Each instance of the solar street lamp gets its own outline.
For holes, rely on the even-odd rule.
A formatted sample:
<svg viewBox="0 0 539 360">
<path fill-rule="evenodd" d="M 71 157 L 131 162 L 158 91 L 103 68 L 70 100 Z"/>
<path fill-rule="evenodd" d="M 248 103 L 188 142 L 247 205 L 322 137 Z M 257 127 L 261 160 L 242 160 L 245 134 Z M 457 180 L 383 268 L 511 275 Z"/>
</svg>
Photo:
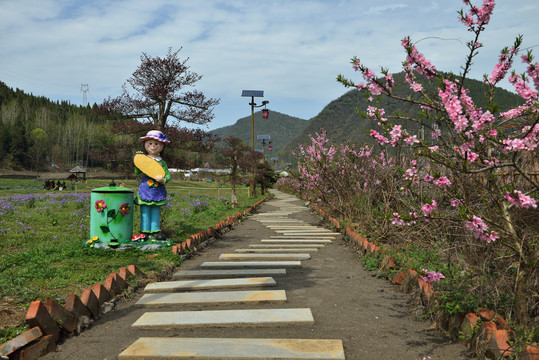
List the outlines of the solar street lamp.
<svg viewBox="0 0 539 360">
<path fill-rule="evenodd" d="M 251 150 L 255 151 L 254 150 L 254 108 L 256 108 L 264 106 L 264 109 L 262 111 L 262 115 L 264 119 L 267 119 L 269 112 L 270 111 L 265 108 L 269 101 L 262 101 L 261 105 L 257 105 L 254 100 L 254 97 L 264 97 L 264 92 L 260 90 L 243 90 L 241 97 L 251 97 L 251 102 L 248 104 L 251 105 Z M 256 166 L 254 163 L 253 166 L 252 177 L 249 189 L 249 195 L 250 197 L 254 196 L 255 190 L 255 178 Z"/>
</svg>

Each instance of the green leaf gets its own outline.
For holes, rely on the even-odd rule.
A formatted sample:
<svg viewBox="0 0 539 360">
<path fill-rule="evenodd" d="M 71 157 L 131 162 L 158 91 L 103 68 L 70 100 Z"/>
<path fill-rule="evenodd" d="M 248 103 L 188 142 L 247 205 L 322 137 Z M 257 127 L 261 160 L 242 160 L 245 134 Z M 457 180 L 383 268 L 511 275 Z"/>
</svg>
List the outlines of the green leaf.
<svg viewBox="0 0 539 360">
<path fill-rule="evenodd" d="M 107 214 L 107 216 L 113 219 L 116 217 L 116 210 L 114 209 L 110 210 L 109 210 Z"/>
<path fill-rule="evenodd" d="M 109 233 L 110 231 L 110 230 L 109 226 L 100 226 L 101 229 L 104 234 Z"/>
</svg>

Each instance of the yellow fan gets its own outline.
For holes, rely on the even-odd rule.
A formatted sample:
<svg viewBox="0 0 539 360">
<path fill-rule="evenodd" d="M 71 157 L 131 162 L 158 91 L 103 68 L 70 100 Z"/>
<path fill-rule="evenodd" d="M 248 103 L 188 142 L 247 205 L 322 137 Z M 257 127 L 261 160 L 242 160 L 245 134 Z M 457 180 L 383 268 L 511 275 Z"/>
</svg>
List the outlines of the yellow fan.
<svg viewBox="0 0 539 360">
<path fill-rule="evenodd" d="M 165 171 L 158 161 L 144 154 L 135 154 L 133 161 L 135 166 L 145 174 L 150 177 L 154 179 L 159 175 L 165 178 Z"/>
</svg>

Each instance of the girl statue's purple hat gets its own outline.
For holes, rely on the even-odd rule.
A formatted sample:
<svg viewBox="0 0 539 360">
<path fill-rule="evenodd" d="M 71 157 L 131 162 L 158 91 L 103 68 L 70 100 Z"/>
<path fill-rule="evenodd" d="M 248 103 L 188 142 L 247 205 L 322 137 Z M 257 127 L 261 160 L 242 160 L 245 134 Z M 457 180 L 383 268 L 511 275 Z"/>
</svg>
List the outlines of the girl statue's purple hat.
<svg viewBox="0 0 539 360">
<path fill-rule="evenodd" d="M 171 143 L 170 142 L 165 134 L 158 130 L 150 130 L 146 135 L 140 138 L 140 141 L 143 142 L 151 139 L 159 141 L 165 144 Z"/>
</svg>

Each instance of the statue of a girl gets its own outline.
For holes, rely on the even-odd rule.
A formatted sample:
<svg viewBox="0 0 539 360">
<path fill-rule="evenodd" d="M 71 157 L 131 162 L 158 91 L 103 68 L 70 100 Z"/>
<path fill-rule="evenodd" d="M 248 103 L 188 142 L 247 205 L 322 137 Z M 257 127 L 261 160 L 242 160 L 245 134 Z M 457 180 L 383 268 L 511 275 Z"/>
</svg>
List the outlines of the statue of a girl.
<svg viewBox="0 0 539 360">
<path fill-rule="evenodd" d="M 135 174 L 144 173 L 139 187 L 139 191 L 135 201 L 136 204 L 140 205 L 140 215 L 141 213 L 140 229 L 141 233 L 148 237 L 158 240 L 165 240 L 166 236 L 161 233 L 160 224 L 160 220 L 161 206 L 168 204 L 166 188 L 164 184 L 170 180 L 170 174 L 166 163 L 160 156 L 164 146 L 170 142 L 165 134 L 157 130 L 151 130 L 144 136 L 139 139 L 143 143 L 148 157 L 158 162 L 164 170 L 164 175 L 152 175 L 154 178 L 143 172 L 142 170 L 135 166 Z"/>
</svg>

